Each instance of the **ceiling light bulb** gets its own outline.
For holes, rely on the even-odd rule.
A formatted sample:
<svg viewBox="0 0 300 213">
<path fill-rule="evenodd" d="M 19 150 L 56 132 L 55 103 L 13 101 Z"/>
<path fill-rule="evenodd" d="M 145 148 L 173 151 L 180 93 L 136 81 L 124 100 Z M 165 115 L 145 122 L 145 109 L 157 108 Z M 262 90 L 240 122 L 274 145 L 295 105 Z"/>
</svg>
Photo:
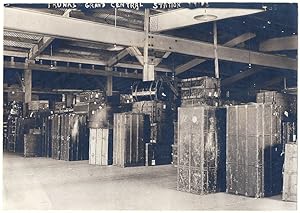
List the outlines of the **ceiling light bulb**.
<svg viewBox="0 0 300 213">
<path fill-rule="evenodd" d="M 216 15 L 208 14 L 203 14 L 205 15 L 200 15 L 194 16 L 194 19 L 198 21 L 209 21 L 214 20 L 218 18 Z"/>
<path fill-rule="evenodd" d="M 271 22 L 269 21 L 266 22 L 269 24 L 271 24 Z"/>
<path fill-rule="evenodd" d="M 283 33 L 284 33 L 284 30 L 280 31 Z"/>
<path fill-rule="evenodd" d="M 267 26 L 263 26 L 264 30 L 266 27 Z"/>
</svg>

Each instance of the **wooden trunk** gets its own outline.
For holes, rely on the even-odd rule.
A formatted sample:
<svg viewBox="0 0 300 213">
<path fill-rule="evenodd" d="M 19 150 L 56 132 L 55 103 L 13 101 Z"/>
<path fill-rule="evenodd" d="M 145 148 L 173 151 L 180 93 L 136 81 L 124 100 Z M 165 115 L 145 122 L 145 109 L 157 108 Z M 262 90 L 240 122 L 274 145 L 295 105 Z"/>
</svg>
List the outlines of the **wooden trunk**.
<svg viewBox="0 0 300 213">
<path fill-rule="evenodd" d="M 201 107 L 179 108 L 178 115 L 178 144 L 177 181 L 177 190 L 198 194 L 205 194 L 225 190 L 225 133 L 222 129 L 225 125 L 224 118 L 225 120 L 225 113 L 224 109 L 218 109 L 214 107 Z"/>
<path fill-rule="evenodd" d="M 281 142 L 281 123 L 280 114 L 274 105 L 266 104 L 252 104 L 248 105 L 231 106 L 227 108 L 227 156 L 226 160 L 227 180 L 227 192 L 237 194 L 253 197 L 260 197 L 276 195 L 280 193 L 282 188 L 282 172 L 283 158 L 281 155 L 283 148 Z"/>
<path fill-rule="evenodd" d="M 112 130 L 110 129 L 98 129 L 90 128 L 89 131 L 90 131 L 89 138 L 89 164 L 102 165 L 111 165 L 112 163 Z"/>
<path fill-rule="evenodd" d="M 282 199 L 285 201 L 292 201 L 297 202 L 297 170 L 298 156 L 297 158 L 298 153 L 297 148 L 297 144 L 293 143 L 289 143 L 285 145 L 285 152 L 284 167 L 283 182 L 283 186 Z"/>
<path fill-rule="evenodd" d="M 145 144 L 149 142 L 149 127 L 150 125 L 149 118 L 147 115 L 135 113 L 114 113 L 114 127 L 113 132 L 114 130 L 113 141 L 113 165 L 115 165 L 123 167 L 130 166 L 145 165 Z"/>
<path fill-rule="evenodd" d="M 41 156 L 42 140 L 41 134 L 25 134 L 24 137 L 24 157 L 37 157 Z"/>
</svg>

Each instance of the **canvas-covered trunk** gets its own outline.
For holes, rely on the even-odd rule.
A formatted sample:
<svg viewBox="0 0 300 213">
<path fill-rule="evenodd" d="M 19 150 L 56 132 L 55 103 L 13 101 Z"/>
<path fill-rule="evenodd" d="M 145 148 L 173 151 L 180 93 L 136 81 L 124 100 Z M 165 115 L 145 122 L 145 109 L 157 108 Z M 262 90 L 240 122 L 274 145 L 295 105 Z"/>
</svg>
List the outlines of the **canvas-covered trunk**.
<svg viewBox="0 0 300 213">
<path fill-rule="evenodd" d="M 225 125 L 225 113 L 224 109 L 220 109 L 213 107 L 193 107 L 179 108 L 178 115 L 178 152 L 177 175 L 177 190 L 200 194 L 205 194 L 225 190 L 225 133 L 222 129 Z"/>
</svg>

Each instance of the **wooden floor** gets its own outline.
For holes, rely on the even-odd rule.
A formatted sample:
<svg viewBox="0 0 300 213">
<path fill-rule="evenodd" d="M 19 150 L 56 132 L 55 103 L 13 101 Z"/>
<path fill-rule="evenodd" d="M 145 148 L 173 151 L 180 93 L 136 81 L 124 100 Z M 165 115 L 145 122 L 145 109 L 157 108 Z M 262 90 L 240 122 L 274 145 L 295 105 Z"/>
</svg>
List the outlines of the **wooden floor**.
<svg viewBox="0 0 300 213">
<path fill-rule="evenodd" d="M 4 153 L 3 163 L 4 203 L 4 209 L 24 209 L 55 210 L 118 210 L 122 209 L 131 210 L 296 210 L 296 203 L 281 201 L 281 195 L 269 198 L 257 199 L 223 193 L 219 193 L 201 196 L 188 193 L 180 192 L 176 190 L 176 170 L 172 165 L 149 167 L 120 168 L 112 166 L 105 167 L 89 165 L 87 161 L 69 162 L 43 158 L 25 158 L 14 154 Z"/>
</svg>

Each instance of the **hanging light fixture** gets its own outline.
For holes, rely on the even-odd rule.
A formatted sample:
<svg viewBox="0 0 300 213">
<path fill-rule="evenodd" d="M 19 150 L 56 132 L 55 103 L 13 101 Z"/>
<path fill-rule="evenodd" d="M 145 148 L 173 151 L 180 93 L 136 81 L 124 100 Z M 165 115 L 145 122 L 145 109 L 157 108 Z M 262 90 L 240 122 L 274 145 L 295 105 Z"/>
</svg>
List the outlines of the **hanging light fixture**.
<svg viewBox="0 0 300 213">
<path fill-rule="evenodd" d="M 194 16 L 194 19 L 198 21 L 201 21 L 206 22 L 214 20 L 218 18 L 216 15 L 206 13 L 206 9 L 205 7 L 204 14 L 200 15 L 198 15 Z"/>
<path fill-rule="evenodd" d="M 116 44 L 112 44 L 114 45 L 109 47 L 106 49 L 109 51 L 119 51 L 124 49 L 124 47 L 122 46 L 120 46 L 115 43 Z M 114 17 L 115 15 L 114 25 L 116 29 L 117 26 L 117 8 L 115 8 L 115 12 Z"/>
</svg>

